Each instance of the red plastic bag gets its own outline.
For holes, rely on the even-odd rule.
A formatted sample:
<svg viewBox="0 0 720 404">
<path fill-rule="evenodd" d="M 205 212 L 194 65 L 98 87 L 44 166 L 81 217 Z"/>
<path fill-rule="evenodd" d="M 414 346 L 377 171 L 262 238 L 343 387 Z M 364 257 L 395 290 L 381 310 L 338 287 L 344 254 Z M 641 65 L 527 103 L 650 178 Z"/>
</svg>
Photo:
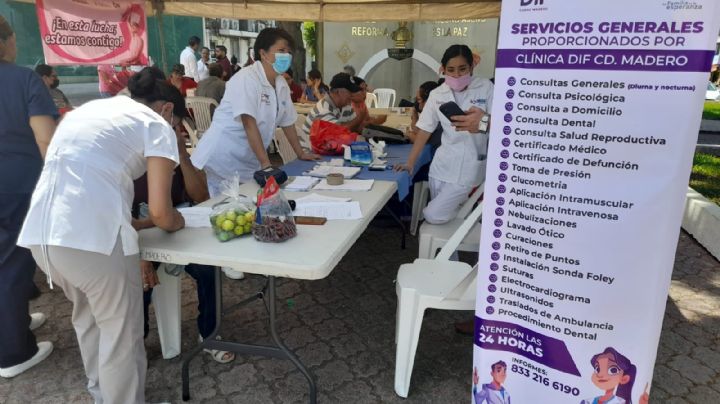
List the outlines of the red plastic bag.
<svg viewBox="0 0 720 404">
<path fill-rule="evenodd" d="M 351 132 L 348 128 L 323 120 L 317 119 L 312 124 L 310 132 L 310 140 L 313 152 L 323 155 L 342 155 L 344 150 L 341 145 L 349 145 L 356 140 L 357 134 Z"/>
</svg>

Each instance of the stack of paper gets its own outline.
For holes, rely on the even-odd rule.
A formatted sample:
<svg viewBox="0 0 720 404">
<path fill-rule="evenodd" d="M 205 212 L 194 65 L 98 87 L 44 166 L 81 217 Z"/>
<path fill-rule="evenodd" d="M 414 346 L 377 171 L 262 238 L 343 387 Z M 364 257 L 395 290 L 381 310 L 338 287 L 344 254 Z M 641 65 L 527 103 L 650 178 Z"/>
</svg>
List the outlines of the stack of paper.
<svg viewBox="0 0 720 404">
<path fill-rule="evenodd" d="M 285 185 L 284 188 L 287 191 L 300 191 L 300 192 L 309 190 L 319 182 L 318 178 L 307 176 L 299 176 L 293 178 L 291 182 Z"/>
<path fill-rule="evenodd" d="M 374 180 L 371 179 L 367 180 L 351 180 L 346 179 L 343 184 L 339 185 L 328 185 L 326 179 L 322 179 L 312 190 L 325 191 L 369 191 L 372 187 Z"/>
<path fill-rule="evenodd" d="M 296 207 L 293 213 L 299 216 L 324 217 L 328 220 L 353 220 L 362 218 L 362 214 L 359 202 L 355 201 L 351 201 L 351 198 L 343 198 L 331 197 L 312 193 L 296 200 Z"/>
<path fill-rule="evenodd" d="M 338 173 L 343 175 L 346 179 L 351 178 L 358 174 L 362 169 L 359 167 L 340 167 L 324 165 L 316 165 L 312 170 L 306 173 L 307 175 L 315 177 L 325 178 L 328 174 L 333 173 Z"/>
<path fill-rule="evenodd" d="M 179 208 L 178 210 L 184 218 L 185 222 L 185 227 L 191 228 L 192 227 L 211 227 L 210 219 L 209 218 L 213 208 L 209 207 L 196 206 L 194 207 Z"/>
</svg>

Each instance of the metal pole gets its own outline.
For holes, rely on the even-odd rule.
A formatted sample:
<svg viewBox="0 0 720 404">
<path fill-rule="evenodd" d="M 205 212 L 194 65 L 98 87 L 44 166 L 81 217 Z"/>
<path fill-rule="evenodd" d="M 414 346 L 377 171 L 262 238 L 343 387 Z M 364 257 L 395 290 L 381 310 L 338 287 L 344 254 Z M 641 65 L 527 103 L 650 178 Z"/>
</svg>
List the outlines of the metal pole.
<svg viewBox="0 0 720 404">
<path fill-rule="evenodd" d="M 156 16 L 159 34 L 159 41 L 161 57 L 160 56 L 162 69 L 165 73 L 168 71 L 167 64 L 165 40 L 164 35 L 163 20 L 163 16 L 164 4 L 162 0 L 153 0 L 152 4 L 155 11 L 155 16 Z"/>
</svg>

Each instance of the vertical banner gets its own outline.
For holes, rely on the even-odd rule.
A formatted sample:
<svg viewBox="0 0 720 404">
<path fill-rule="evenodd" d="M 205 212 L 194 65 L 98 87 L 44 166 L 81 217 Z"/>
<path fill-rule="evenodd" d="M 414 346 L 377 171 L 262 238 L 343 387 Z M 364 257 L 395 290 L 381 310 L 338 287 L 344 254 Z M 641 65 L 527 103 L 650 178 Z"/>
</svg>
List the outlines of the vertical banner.
<svg viewBox="0 0 720 404">
<path fill-rule="evenodd" d="M 98 0 L 94 1 L 76 0 L 36 0 L 36 9 L 46 63 L 53 65 L 88 65 L 107 64 L 130 65 L 147 65 L 148 61 L 146 18 L 144 7 L 145 0 Z"/>
<path fill-rule="evenodd" d="M 671 1 L 667 0 L 503 0 L 481 238 L 474 347 L 473 403 L 561 403 L 604 404 L 647 403 L 678 238 L 689 175 L 714 48 L 720 24 L 720 3 L 716 0 Z"/>
</svg>

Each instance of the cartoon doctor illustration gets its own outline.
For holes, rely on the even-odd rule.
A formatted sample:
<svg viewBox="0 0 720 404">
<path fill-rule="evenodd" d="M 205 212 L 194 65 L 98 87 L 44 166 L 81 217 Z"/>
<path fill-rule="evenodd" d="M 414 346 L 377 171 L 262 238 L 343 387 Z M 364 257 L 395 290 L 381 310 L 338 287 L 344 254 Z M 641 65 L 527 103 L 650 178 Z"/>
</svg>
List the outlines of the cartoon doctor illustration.
<svg viewBox="0 0 720 404">
<path fill-rule="evenodd" d="M 503 361 L 499 361 L 491 365 L 491 372 L 492 382 L 482 385 L 479 391 L 477 387 L 479 380 L 477 368 L 474 368 L 473 377 L 473 396 L 476 404 L 481 404 L 485 403 L 492 404 L 511 404 L 510 396 L 506 389 L 502 386 L 506 379 L 507 364 Z"/>
<path fill-rule="evenodd" d="M 590 399 L 582 400 L 580 404 L 632 404 L 632 390 L 636 376 L 636 366 L 630 362 L 628 358 L 618 352 L 613 347 L 608 347 L 601 353 L 594 355 L 590 362 L 594 369 L 592 376 L 592 382 L 600 389 L 604 391 L 603 395 Z M 639 404 L 648 404 L 649 398 L 646 385 L 644 391 L 639 400 Z"/>
</svg>

